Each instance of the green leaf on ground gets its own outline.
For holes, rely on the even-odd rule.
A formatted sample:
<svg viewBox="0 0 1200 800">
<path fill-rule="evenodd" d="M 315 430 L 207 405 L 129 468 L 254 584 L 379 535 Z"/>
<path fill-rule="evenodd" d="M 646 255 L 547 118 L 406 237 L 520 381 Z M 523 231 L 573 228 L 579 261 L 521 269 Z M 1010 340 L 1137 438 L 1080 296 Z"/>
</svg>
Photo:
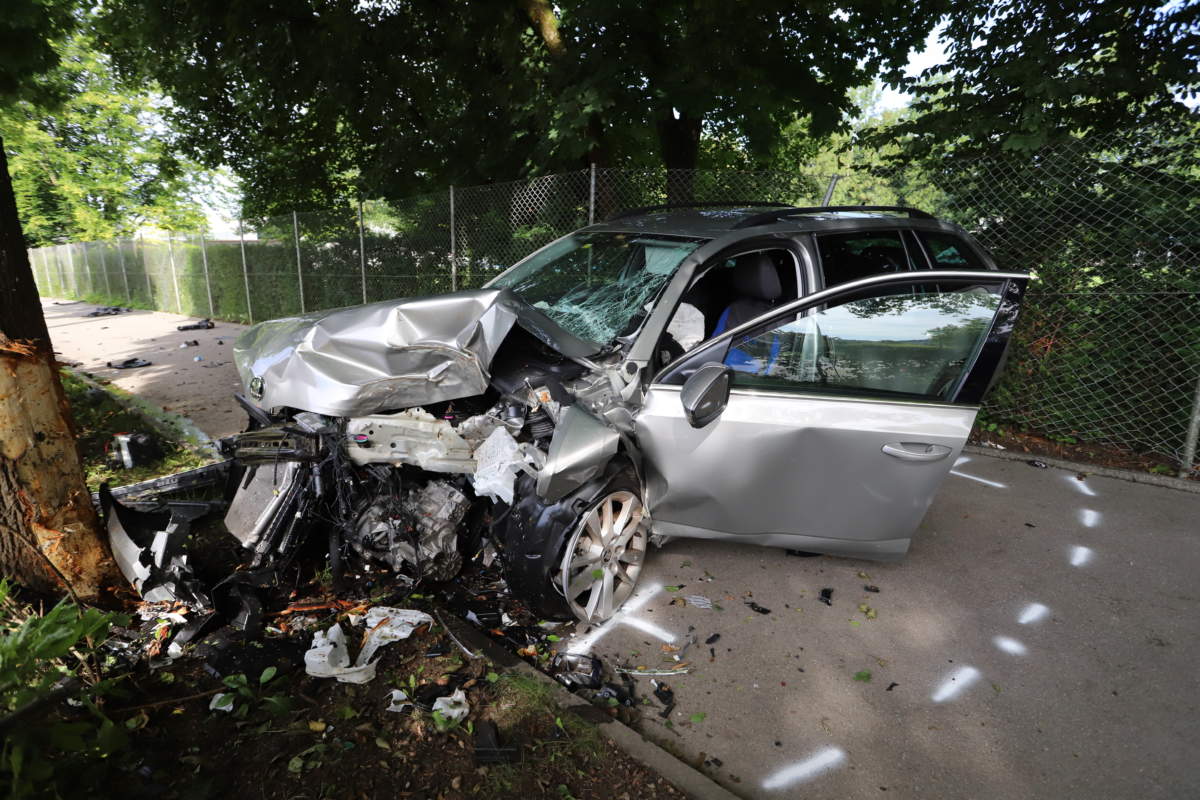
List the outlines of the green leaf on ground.
<svg viewBox="0 0 1200 800">
<path fill-rule="evenodd" d="M 872 675 L 871 671 L 867 670 L 863 670 L 858 672 L 854 676 L 854 680 L 862 682 L 870 682 L 872 679 Z"/>
</svg>

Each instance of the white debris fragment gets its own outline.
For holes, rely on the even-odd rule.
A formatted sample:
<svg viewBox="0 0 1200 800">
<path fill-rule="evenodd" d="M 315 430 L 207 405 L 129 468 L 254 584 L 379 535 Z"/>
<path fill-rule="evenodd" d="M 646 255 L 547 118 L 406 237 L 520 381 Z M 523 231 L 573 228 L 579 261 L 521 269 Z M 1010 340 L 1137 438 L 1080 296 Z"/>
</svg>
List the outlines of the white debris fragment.
<svg viewBox="0 0 1200 800">
<path fill-rule="evenodd" d="M 306 673 L 314 677 L 328 678 L 333 677 L 342 682 L 361 684 L 373 680 L 375 676 L 375 663 L 361 663 L 351 666 L 345 642 L 345 635 L 340 625 L 336 622 L 328 631 L 315 633 L 312 645 L 305 655 L 305 665 Z"/>
<path fill-rule="evenodd" d="M 210 702 L 209 709 L 230 712 L 234 709 L 234 695 L 231 693 L 223 692 L 215 694 Z"/>
<path fill-rule="evenodd" d="M 513 502 L 515 476 L 520 471 L 532 472 L 540 463 L 536 456 L 531 456 L 530 450 L 537 454 L 536 448 L 527 448 L 520 445 L 505 428 L 496 428 L 475 451 L 476 467 L 472 480 L 477 495 L 485 495 L 509 504 Z"/>
<path fill-rule="evenodd" d="M 434 620 L 430 615 L 420 611 L 378 606 L 370 609 L 367 613 L 365 619 L 368 630 L 367 638 L 359 655 L 356 663 L 364 663 L 370 659 L 378 648 L 386 644 L 408 638 L 417 627 L 426 624 L 432 625 Z"/>
<path fill-rule="evenodd" d="M 981 446 L 1000 450 L 1004 450 L 1008 449 L 1004 446 L 990 441 L 980 441 Z"/>
<path fill-rule="evenodd" d="M 389 704 L 385 710 L 389 712 L 400 713 L 410 713 L 414 707 L 407 694 L 403 690 L 397 689 L 392 689 L 388 696 Z"/>
<path fill-rule="evenodd" d="M 469 711 L 466 695 L 462 689 L 457 689 L 453 694 L 435 699 L 431 710 L 438 712 L 447 720 L 458 721 L 466 717 Z"/>
<path fill-rule="evenodd" d="M 305 655 L 306 673 L 315 677 L 333 677 L 342 682 L 361 684 L 373 680 L 375 676 L 375 663 L 371 659 L 379 648 L 389 643 L 407 638 L 420 625 L 433 623 L 432 617 L 420 611 L 379 606 L 370 609 L 365 617 L 368 632 L 362 649 L 352 667 L 345 641 L 345 633 L 337 622 L 328 631 L 315 633 L 312 645 Z"/>
<path fill-rule="evenodd" d="M 707 609 L 712 609 L 713 605 L 712 600 L 707 597 L 699 595 L 689 595 L 683 597 L 687 604 L 698 608 Z"/>
</svg>

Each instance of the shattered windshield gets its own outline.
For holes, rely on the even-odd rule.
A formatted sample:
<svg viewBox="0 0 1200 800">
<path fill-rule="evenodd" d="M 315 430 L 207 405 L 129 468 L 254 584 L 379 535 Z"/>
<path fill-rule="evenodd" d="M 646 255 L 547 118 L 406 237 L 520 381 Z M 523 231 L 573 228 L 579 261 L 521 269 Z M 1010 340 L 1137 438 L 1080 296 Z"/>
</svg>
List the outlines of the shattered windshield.
<svg viewBox="0 0 1200 800">
<path fill-rule="evenodd" d="M 493 282 L 491 286 L 509 288 L 574 335 L 602 344 L 632 331 L 647 312 L 647 305 L 671 276 L 682 260 L 703 243 L 705 239 L 602 232 L 573 235 L 536 254 Z"/>
</svg>

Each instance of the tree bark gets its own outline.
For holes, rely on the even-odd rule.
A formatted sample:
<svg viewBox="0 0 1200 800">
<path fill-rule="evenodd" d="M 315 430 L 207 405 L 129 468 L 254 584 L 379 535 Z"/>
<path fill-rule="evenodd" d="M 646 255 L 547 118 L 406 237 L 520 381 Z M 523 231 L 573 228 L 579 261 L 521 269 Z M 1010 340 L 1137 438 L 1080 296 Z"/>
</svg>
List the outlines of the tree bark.
<svg viewBox="0 0 1200 800">
<path fill-rule="evenodd" d="M 42 592 L 72 591 L 79 599 L 95 601 L 119 579 L 83 477 L 67 400 L 63 391 L 21 230 L 3 142 L 0 138 L 0 573 L 24 586 Z"/>
<path fill-rule="evenodd" d="M 659 140 L 660 153 L 667 170 L 687 170 L 673 175 L 668 172 L 667 193 L 668 203 L 685 203 L 694 201 L 692 171 L 697 167 L 702 125 L 702 118 L 692 116 L 685 112 L 677 116 L 672 108 L 666 108 L 659 112 L 656 121 L 656 128 Z"/>
</svg>

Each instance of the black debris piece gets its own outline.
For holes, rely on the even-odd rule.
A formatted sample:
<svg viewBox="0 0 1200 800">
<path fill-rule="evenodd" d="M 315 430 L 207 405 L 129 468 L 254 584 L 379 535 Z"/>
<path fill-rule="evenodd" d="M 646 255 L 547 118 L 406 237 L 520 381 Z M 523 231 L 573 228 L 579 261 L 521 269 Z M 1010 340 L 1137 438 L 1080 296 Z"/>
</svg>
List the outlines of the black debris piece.
<svg viewBox="0 0 1200 800">
<path fill-rule="evenodd" d="M 181 331 L 196 330 L 206 330 L 214 328 L 215 324 L 210 319 L 206 318 L 196 322 L 177 326 L 177 330 Z"/>
<path fill-rule="evenodd" d="M 97 317 L 115 315 L 122 313 L 128 312 L 132 309 L 116 306 L 111 306 L 107 307 L 101 307 L 84 314 L 85 317 Z"/>
<path fill-rule="evenodd" d="M 578 687 L 590 689 L 599 689 L 602 683 L 602 665 L 600 659 L 589 654 L 557 653 L 554 658 L 551 665 L 551 670 L 560 681 L 570 687 Z"/>
<path fill-rule="evenodd" d="M 900 684 L 895 682 L 891 682 L 887 688 L 886 691 L 891 691 Z"/>
<path fill-rule="evenodd" d="M 782 747 L 782 742 L 779 740 L 775 740 L 773 744 L 777 747 Z"/>
<path fill-rule="evenodd" d="M 823 588 L 820 593 L 819 600 L 820 602 L 825 604 L 828 606 L 832 606 L 832 595 L 834 590 L 831 588 Z"/>
<path fill-rule="evenodd" d="M 615 699 L 621 705 L 628 707 L 633 707 L 634 703 L 633 696 L 625 687 L 612 683 L 605 683 L 600 690 L 596 692 L 595 697 L 601 700 Z"/>
<path fill-rule="evenodd" d="M 715 648 L 710 648 L 710 662 L 716 661 L 715 660 Z"/>
<path fill-rule="evenodd" d="M 517 746 L 500 746 L 499 734 L 496 724 L 490 720 L 482 720 L 477 723 L 475 728 L 474 753 L 476 764 L 480 766 L 494 764 L 513 763 L 519 761 L 521 757 L 521 750 Z"/>
<path fill-rule="evenodd" d="M 1027 527 L 1031 528 L 1035 528 L 1038 526 L 1034 523 L 1028 522 L 1026 522 L 1023 524 Z"/>
<path fill-rule="evenodd" d="M 785 554 L 789 556 L 808 558 L 817 557 L 821 555 L 820 553 L 791 549 L 786 549 Z"/>
<path fill-rule="evenodd" d="M 716 643 L 721 637 L 721 633 L 714 633 L 705 640 L 705 645 L 712 645 Z"/>
<path fill-rule="evenodd" d="M 450 651 L 449 645 L 444 642 L 438 642 L 428 649 L 425 654 L 425 657 L 430 658 L 434 658 L 447 655 Z"/>
<path fill-rule="evenodd" d="M 770 614 L 771 610 L 756 603 L 756 602 L 748 600 L 744 603 L 750 608 L 757 613 L 764 614 Z"/>
<path fill-rule="evenodd" d="M 162 457 L 162 450 L 156 440 L 148 433 L 122 433 L 114 436 L 106 448 L 106 459 L 110 467 L 117 469 L 128 469 L 153 463 Z"/>
<path fill-rule="evenodd" d="M 874 585 L 864 585 L 863 590 L 872 593 L 879 593 L 880 591 L 879 587 Z"/>
<path fill-rule="evenodd" d="M 1035 459 L 1031 459 L 1026 461 L 1027 464 L 1040 469 L 1045 469 L 1049 466 L 1044 462 Z"/>
<path fill-rule="evenodd" d="M 107 366 L 114 369 L 129 369 L 150 366 L 152 362 L 139 358 L 129 358 L 122 361 L 116 362 L 106 362 Z"/>
<path fill-rule="evenodd" d="M 184 342 L 180 344 L 180 349 L 182 349 L 199 346 L 199 340 L 190 340 Z"/>
<path fill-rule="evenodd" d="M 665 719 L 669 717 L 675 706 L 675 696 L 673 691 L 667 684 L 657 681 L 653 681 L 655 697 L 663 704 L 664 708 L 659 712 L 659 716 Z"/>
<path fill-rule="evenodd" d="M 703 762 L 705 766 L 713 768 L 719 768 L 723 766 L 723 761 L 716 757 L 710 757 Z"/>
</svg>

